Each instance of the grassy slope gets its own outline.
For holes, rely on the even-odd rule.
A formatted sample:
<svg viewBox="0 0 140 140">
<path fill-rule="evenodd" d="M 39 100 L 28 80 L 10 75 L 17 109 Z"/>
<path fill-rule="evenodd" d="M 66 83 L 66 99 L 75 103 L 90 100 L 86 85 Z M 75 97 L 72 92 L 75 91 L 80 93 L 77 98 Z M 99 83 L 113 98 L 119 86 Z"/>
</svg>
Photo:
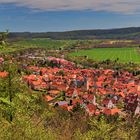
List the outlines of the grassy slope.
<svg viewBox="0 0 140 140">
<path fill-rule="evenodd" d="M 66 46 L 64 45 L 70 44 L 70 41 L 58 41 L 54 40 L 42 39 L 34 39 L 30 40 L 24 40 L 16 42 L 13 43 L 8 46 L 2 47 L 0 49 L 0 53 L 6 53 L 4 54 L 9 53 L 16 51 L 24 49 L 33 48 L 39 48 L 54 49 L 59 49 L 61 46 L 62 48 Z"/>
</svg>

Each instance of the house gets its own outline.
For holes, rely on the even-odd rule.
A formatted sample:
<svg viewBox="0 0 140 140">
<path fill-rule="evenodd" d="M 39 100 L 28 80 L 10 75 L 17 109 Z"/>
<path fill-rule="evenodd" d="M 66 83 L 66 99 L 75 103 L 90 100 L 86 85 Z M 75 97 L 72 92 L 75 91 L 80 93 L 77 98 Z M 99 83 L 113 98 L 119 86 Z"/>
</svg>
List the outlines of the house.
<svg viewBox="0 0 140 140">
<path fill-rule="evenodd" d="M 140 115 L 140 104 L 137 105 L 134 115 L 135 114 L 136 115 Z"/>
<path fill-rule="evenodd" d="M 51 96 L 49 95 L 45 95 L 44 93 L 43 98 L 46 102 L 48 102 L 53 100 L 55 99 Z"/>
<path fill-rule="evenodd" d="M 120 109 L 116 108 L 112 109 L 108 109 L 107 108 L 103 109 L 102 113 L 106 115 L 115 115 L 120 113 Z"/>
<path fill-rule="evenodd" d="M 58 88 L 57 87 L 58 90 L 66 92 L 68 90 L 69 86 L 64 84 L 60 84 Z"/>
<path fill-rule="evenodd" d="M 49 93 L 49 94 L 54 97 L 60 95 L 60 91 L 58 90 L 51 90 L 47 92 Z"/>
<path fill-rule="evenodd" d="M 98 81 L 97 83 L 96 81 L 96 86 L 99 88 L 103 87 L 102 86 L 103 81 L 102 83 L 102 81 Z"/>
<path fill-rule="evenodd" d="M 102 101 L 102 105 L 107 108 L 110 109 L 114 108 L 115 106 L 115 101 L 116 103 L 115 99 L 105 99 Z"/>
<path fill-rule="evenodd" d="M 26 69 L 32 72 L 35 72 L 39 74 L 40 73 L 40 69 L 38 67 L 34 66 L 27 66 Z"/>
<path fill-rule="evenodd" d="M 88 91 L 89 89 L 89 81 L 88 77 L 84 77 L 84 87 L 85 89 L 83 90 Z"/>
<path fill-rule="evenodd" d="M 121 96 L 123 98 L 125 98 L 125 96 L 124 92 L 117 92 L 116 95 Z M 118 98 L 118 97 L 117 96 L 117 98 Z"/>
<path fill-rule="evenodd" d="M 40 81 L 42 80 L 38 80 L 36 81 L 31 81 L 30 84 L 31 89 L 36 90 L 43 90 L 48 88 L 48 85 L 44 82 Z"/>
<path fill-rule="evenodd" d="M 41 68 L 40 73 L 42 75 L 48 74 L 48 68 Z"/>
<path fill-rule="evenodd" d="M 67 109 L 69 112 L 73 112 L 72 111 L 74 107 L 73 105 L 69 106 L 68 105 Z"/>
<path fill-rule="evenodd" d="M 57 66 L 62 67 L 60 68 L 65 67 L 70 68 L 74 68 L 74 66 L 75 64 L 71 62 L 64 59 L 57 58 L 49 56 L 48 58 L 47 56 L 47 60 L 52 63 L 56 65 Z"/>
<path fill-rule="evenodd" d="M 137 91 L 140 92 L 140 85 L 137 86 Z"/>
<path fill-rule="evenodd" d="M 72 104 L 74 107 L 78 104 L 80 105 L 84 102 L 82 100 L 78 99 L 72 99 Z"/>
<path fill-rule="evenodd" d="M 4 78 L 8 77 L 9 73 L 7 72 L 0 72 L 0 78 Z"/>
<path fill-rule="evenodd" d="M 24 76 L 22 77 L 23 81 L 27 82 L 27 83 L 31 81 L 34 81 L 38 79 L 36 75 L 30 75 L 28 76 Z"/>
<path fill-rule="evenodd" d="M 95 105 L 91 104 L 87 104 L 86 107 L 86 112 L 91 116 L 95 114 L 96 110 L 97 107 Z"/>
<path fill-rule="evenodd" d="M 128 111 L 135 112 L 136 109 L 138 104 L 138 94 L 130 93 L 125 97 L 124 101 L 125 105 L 125 110 Z"/>
<path fill-rule="evenodd" d="M 85 100 L 94 105 L 97 105 L 96 100 L 96 99 L 95 95 L 91 94 L 85 94 L 81 95 L 82 99 Z"/>
<path fill-rule="evenodd" d="M 68 110 L 68 102 L 66 101 L 58 101 L 60 102 L 55 102 L 55 106 L 61 107 L 62 108 L 66 110 Z"/>
<path fill-rule="evenodd" d="M 95 113 L 96 116 L 99 116 L 101 113 L 101 111 L 97 109 Z"/>
<path fill-rule="evenodd" d="M 74 98 L 78 97 L 78 93 L 77 89 L 74 89 L 72 94 L 72 98 Z"/>
<path fill-rule="evenodd" d="M 134 114 L 136 115 L 140 115 L 140 97 L 138 97 L 137 100 L 137 106 Z"/>
<path fill-rule="evenodd" d="M 77 88 L 68 88 L 66 92 L 66 96 L 72 98 L 77 98 L 79 96 L 80 92 L 81 91 Z"/>
</svg>

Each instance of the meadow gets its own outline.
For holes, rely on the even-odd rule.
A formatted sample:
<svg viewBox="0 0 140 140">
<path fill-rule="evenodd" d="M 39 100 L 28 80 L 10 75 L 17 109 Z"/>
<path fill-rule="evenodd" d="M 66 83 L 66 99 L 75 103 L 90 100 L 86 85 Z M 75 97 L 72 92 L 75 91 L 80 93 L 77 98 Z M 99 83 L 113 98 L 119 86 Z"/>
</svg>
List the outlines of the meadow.
<svg viewBox="0 0 140 140">
<path fill-rule="evenodd" d="M 119 59 L 118 61 L 122 63 L 134 62 L 135 63 L 140 63 L 140 57 L 139 48 L 94 48 L 96 49 L 86 50 L 78 50 L 80 51 L 70 53 L 70 56 L 88 56 L 89 59 L 92 59 L 96 61 L 100 61 L 107 60 L 107 59 L 114 60 Z"/>
</svg>

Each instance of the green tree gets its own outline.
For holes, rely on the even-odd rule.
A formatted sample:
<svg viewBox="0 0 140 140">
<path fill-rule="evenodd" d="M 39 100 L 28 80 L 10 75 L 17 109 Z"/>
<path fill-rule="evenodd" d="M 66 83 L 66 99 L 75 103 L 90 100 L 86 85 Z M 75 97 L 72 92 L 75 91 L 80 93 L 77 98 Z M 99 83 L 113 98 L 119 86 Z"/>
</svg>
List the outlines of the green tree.
<svg viewBox="0 0 140 140">
<path fill-rule="evenodd" d="M 7 39 L 9 32 L 7 29 L 6 32 L 1 32 L 0 35 L 0 44 L 2 47 L 7 45 L 8 43 L 7 44 Z"/>
</svg>

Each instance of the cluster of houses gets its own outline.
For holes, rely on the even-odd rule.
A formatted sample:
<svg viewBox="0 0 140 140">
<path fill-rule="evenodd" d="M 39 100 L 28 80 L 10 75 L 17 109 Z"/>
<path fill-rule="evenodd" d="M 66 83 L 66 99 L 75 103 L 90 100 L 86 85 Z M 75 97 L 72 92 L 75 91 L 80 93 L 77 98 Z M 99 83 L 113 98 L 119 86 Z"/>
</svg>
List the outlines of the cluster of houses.
<svg viewBox="0 0 140 140">
<path fill-rule="evenodd" d="M 56 107 L 60 107 L 68 111 L 72 112 L 78 105 L 82 108 L 90 115 L 98 115 L 103 114 L 107 115 L 128 114 L 140 115 L 140 79 L 132 74 L 126 71 L 117 71 L 108 69 L 104 70 L 98 69 L 85 69 L 75 68 L 73 63 L 63 59 L 52 57 L 47 57 L 47 59 L 50 63 L 54 64 L 53 66 L 43 67 L 32 66 L 24 65 L 24 69 L 29 72 L 28 74 L 23 76 L 23 80 L 27 83 L 28 87 L 34 90 L 38 91 L 43 92 L 42 96 L 45 101 L 50 105 Z M 4 72 L 0 72 L 0 78 L 8 77 L 8 72 L 2 71 Z M 0 58 L 0 64 L 4 63 L 4 58 Z"/>
<path fill-rule="evenodd" d="M 130 73 L 126 71 L 114 71 L 109 69 L 103 70 L 86 69 L 74 68 L 72 63 L 68 62 L 68 61 L 52 57 L 50 57 L 49 60 L 62 65 L 59 67 L 45 67 L 27 66 L 24 68 L 32 73 L 32 74 L 23 76 L 23 79 L 28 85 L 31 89 L 44 92 L 43 99 L 51 105 L 55 107 L 60 107 L 66 110 L 71 111 L 79 105 L 82 108 L 90 115 L 98 115 L 103 114 L 108 115 L 127 114 L 131 113 L 136 115 L 140 115 L 140 80 L 136 77 L 135 77 Z"/>
<path fill-rule="evenodd" d="M 50 61 L 48 62 L 53 64 L 53 66 L 62 67 L 64 68 L 64 67 L 68 69 L 74 68 L 75 63 L 74 65 L 74 63 L 61 58 L 57 58 L 50 56 L 46 58 L 48 59 L 46 60 Z"/>
</svg>

